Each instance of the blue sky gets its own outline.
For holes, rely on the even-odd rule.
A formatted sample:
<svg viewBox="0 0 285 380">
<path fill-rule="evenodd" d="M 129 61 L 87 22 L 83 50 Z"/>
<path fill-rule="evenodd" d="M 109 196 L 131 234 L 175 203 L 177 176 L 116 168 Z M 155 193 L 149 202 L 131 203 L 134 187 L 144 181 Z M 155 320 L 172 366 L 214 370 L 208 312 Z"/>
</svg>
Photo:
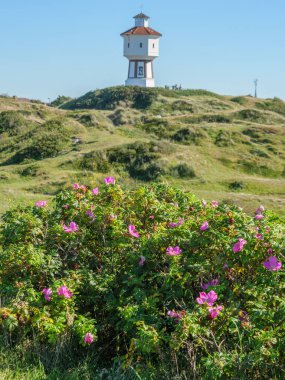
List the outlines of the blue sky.
<svg viewBox="0 0 285 380">
<path fill-rule="evenodd" d="M 76 97 L 96 88 L 123 84 L 127 74 L 127 61 L 122 55 L 122 40 L 120 33 L 133 26 L 133 17 L 143 7 L 143 11 L 151 17 L 150 26 L 163 34 L 160 57 L 155 61 L 156 84 L 160 86 L 180 84 L 185 88 L 203 88 L 223 94 L 239 95 L 253 93 L 253 79 L 259 78 L 258 95 L 263 98 L 276 96 L 285 99 L 285 0 L 117 0 L 0 0 L 0 93 L 47 100 L 56 98 L 60 94 Z"/>
</svg>

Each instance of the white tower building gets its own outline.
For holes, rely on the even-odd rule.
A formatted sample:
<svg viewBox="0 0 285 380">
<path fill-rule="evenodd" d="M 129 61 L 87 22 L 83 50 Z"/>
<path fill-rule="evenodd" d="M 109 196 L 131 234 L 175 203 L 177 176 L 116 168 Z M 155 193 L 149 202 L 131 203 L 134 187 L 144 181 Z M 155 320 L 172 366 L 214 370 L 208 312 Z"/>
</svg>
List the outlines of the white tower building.
<svg viewBox="0 0 285 380">
<path fill-rule="evenodd" d="M 149 27 L 149 17 L 142 13 L 140 13 L 134 17 L 135 21 L 135 26 L 120 35 L 124 38 L 124 55 L 129 61 L 128 79 L 126 81 L 126 85 L 140 86 L 145 87 L 155 87 L 153 68 L 153 60 L 159 56 L 159 40 L 162 35 Z"/>
</svg>

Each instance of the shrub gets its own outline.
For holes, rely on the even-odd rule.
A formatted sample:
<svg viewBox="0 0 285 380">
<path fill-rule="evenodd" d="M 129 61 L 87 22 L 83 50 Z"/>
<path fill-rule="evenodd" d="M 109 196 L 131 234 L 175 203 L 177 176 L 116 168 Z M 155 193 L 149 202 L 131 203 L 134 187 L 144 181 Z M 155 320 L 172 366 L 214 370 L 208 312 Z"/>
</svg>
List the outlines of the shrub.
<svg viewBox="0 0 285 380">
<path fill-rule="evenodd" d="M 27 122 L 23 116 L 17 111 L 2 111 L 4 112 L 0 112 L 0 133 L 6 132 L 11 136 L 19 134 L 19 132 L 23 131 L 25 126 L 27 126 Z"/>
<path fill-rule="evenodd" d="M 206 137 L 205 133 L 200 129 L 188 128 L 182 128 L 173 134 L 171 139 L 174 141 L 184 144 L 198 144 L 200 143 L 202 139 Z"/>
<path fill-rule="evenodd" d="M 50 103 L 52 107 L 58 107 L 69 101 L 73 100 L 72 99 L 71 97 L 59 95 L 55 100 Z"/>
<path fill-rule="evenodd" d="M 196 175 L 194 169 L 190 166 L 185 163 L 183 163 L 172 167 L 169 171 L 170 175 L 180 178 L 194 178 Z"/>
<path fill-rule="evenodd" d="M 79 355 L 90 351 L 96 354 L 96 365 L 106 366 L 108 362 L 121 361 L 123 368 L 134 368 L 141 378 L 154 378 L 145 375 L 153 369 L 158 373 L 167 367 L 172 374 L 172 368 L 188 374 L 186 378 L 218 379 L 237 378 L 278 378 L 284 370 L 283 350 L 285 342 L 284 320 L 285 304 L 282 294 L 284 271 L 280 266 L 284 253 L 284 225 L 261 208 L 257 211 L 258 219 L 245 214 L 238 208 L 213 202 L 208 205 L 196 199 L 192 194 L 162 185 L 154 185 L 126 192 L 109 177 L 106 184 L 92 191 L 77 183 L 72 191 L 65 191 L 56 196 L 54 207 L 38 202 L 38 207 L 17 208 L 5 214 L 1 230 L 0 272 L 1 276 L 0 289 L 2 301 L 0 311 L 1 334 L 9 338 L 10 344 L 27 341 L 34 336 L 53 350 L 57 346 L 59 351 L 63 340 L 76 348 Z M 277 258 L 276 263 L 268 263 L 269 255 Z M 83 342 L 87 333 L 88 343 Z M 80 349 L 76 341 L 84 347 Z"/>
<path fill-rule="evenodd" d="M 256 107 L 260 108 L 260 109 L 272 111 L 278 113 L 282 115 L 285 115 L 285 105 L 284 101 L 276 97 L 275 98 L 261 102 L 256 104 Z"/>
<path fill-rule="evenodd" d="M 229 185 L 229 189 L 234 190 L 240 190 L 244 189 L 245 186 L 243 181 L 233 181 L 235 182 L 231 182 Z"/>
<path fill-rule="evenodd" d="M 128 106 L 139 109 L 145 109 L 150 107 L 153 102 L 157 97 L 156 89 L 152 89 L 140 87 L 132 86 L 117 86 L 89 92 L 83 96 L 63 104 L 62 108 L 67 109 L 99 109 L 103 110 L 108 109 L 115 109 L 117 105 L 123 102 Z"/>
</svg>

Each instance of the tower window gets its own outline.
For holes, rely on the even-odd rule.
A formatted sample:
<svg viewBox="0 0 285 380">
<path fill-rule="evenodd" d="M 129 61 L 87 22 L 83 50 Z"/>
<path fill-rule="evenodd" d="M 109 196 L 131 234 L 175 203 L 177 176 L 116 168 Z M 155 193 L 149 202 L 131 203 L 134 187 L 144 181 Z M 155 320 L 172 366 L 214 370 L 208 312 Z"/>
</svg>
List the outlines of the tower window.
<svg viewBox="0 0 285 380">
<path fill-rule="evenodd" d="M 153 48 L 155 48 L 155 44 L 153 42 Z"/>
<path fill-rule="evenodd" d="M 130 43 L 128 43 L 128 49 L 130 47 Z"/>
<path fill-rule="evenodd" d="M 144 47 L 143 46 L 142 42 L 141 44 L 140 42 L 140 48 Z"/>
</svg>

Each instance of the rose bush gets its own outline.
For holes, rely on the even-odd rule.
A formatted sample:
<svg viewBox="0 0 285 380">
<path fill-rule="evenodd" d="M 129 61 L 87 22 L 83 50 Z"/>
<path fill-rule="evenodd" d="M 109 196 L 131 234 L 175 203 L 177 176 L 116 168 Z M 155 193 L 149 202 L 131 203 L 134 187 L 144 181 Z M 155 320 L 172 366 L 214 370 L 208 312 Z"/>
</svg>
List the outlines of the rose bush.
<svg viewBox="0 0 285 380">
<path fill-rule="evenodd" d="M 41 200 L 33 206 L 15 209 L 5 213 L 1 230 L 0 277 L 1 306 L 0 311 L 1 334 L 13 345 L 35 337 L 47 345 L 55 345 L 65 337 L 73 337 L 72 344 L 82 346 L 81 350 L 92 350 L 100 363 L 103 351 L 105 361 L 119 360 L 124 368 L 131 366 L 142 376 L 163 365 L 186 371 L 190 378 L 234 378 L 238 376 L 248 378 L 277 378 L 284 370 L 284 318 L 285 312 L 284 289 L 284 225 L 263 208 L 256 213 L 263 218 L 246 215 L 241 209 L 214 201 L 208 204 L 197 199 L 193 194 L 159 184 L 134 190 L 123 190 L 112 177 L 108 178 L 93 190 L 75 183 L 70 191 L 64 191 L 55 197 L 53 205 Z"/>
</svg>

